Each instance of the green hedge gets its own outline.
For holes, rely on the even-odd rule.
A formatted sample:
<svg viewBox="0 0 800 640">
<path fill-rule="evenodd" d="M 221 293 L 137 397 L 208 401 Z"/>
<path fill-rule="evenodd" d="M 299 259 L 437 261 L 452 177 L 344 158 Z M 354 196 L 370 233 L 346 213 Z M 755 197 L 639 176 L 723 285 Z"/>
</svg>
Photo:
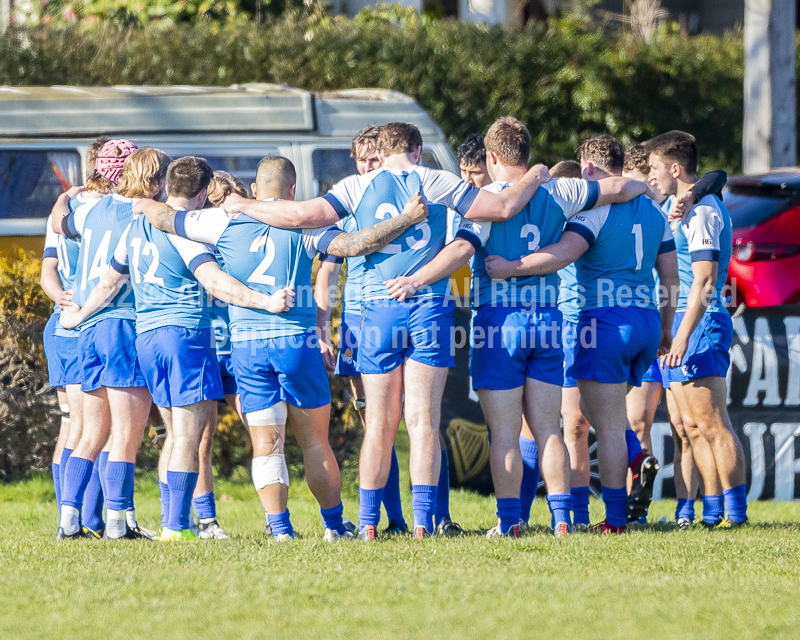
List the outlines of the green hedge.
<svg viewBox="0 0 800 640">
<path fill-rule="evenodd" d="M 60 416 L 56 394 L 48 385 L 47 365 L 42 342 L 43 329 L 54 307 L 39 285 L 41 266 L 40 258 L 31 252 L 16 250 L 9 252 L 0 252 L 0 482 L 15 480 L 33 471 L 49 469 L 59 430 Z M 358 454 L 363 433 L 358 416 L 345 390 L 346 378 L 330 376 L 332 401 L 329 435 L 332 448 L 341 468 L 343 482 L 354 485 L 356 481 Z M 215 475 L 229 478 L 237 474 L 248 478 L 252 450 L 249 437 L 235 412 L 220 404 L 220 417 L 213 455 Z M 147 435 L 137 455 L 137 469 L 142 470 L 156 470 L 161 444 Z M 294 438 L 288 436 L 286 447 L 287 461 L 293 476 L 301 478 L 304 474 L 301 451 Z M 337 312 L 332 319 L 333 337 L 338 339 L 339 316 Z M 345 279 L 341 273 L 340 287 Z M 291 434 L 291 423 L 286 429 Z"/>
<path fill-rule="evenodd" d="M 741 169 L 743 46 L 741 35 L 682 37 L 665 25 L 649 43 L 622 33 L 606 33 L 578 16 L 529 25 L 523 30 L 513 31 L 446 20 L 432 20 L 396 6 L 363 11 L 354 19 L 325 16 L 308 19 L 291 15 L 262 26 L 246 23 L 186 25 L 174 27 L 123 28 L 107 23 L 101 26 L 47 27 L 10 31 L 0 41 L 0 84 L 21 85 L 76 84 L 184 84 L 221 85 L 250 82 L 277 82 L 312 90 L 378 87 L 404 92 L 416 98 L 443 128 L 454 146 L 472 131 L 484 129 L 498 116 L 512 114 L 526 122 L 533 135 L 533 158 L 549 163 L 572 156 L 582 138 L 605 131 L 630 144 L 677 127 L 698 135 L 705 168 L 716 166 L 735 172 Z"/>
</svg>

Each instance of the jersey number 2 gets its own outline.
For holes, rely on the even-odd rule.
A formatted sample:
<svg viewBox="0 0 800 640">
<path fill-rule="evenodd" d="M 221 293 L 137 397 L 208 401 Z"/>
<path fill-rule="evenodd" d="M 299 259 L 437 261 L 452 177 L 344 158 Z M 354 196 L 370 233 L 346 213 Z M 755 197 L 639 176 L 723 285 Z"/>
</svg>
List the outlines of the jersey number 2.
<svg viewBox="0 0 800 640">
<path fill-rule="evenodd" d="M 265 248 L 266 254 L 264 258 L 258 266 L 248 278 L 246 282 L 251 282 L 271 286 L 275 286 L 275 276 L 265 274 L 275 259 L 276 251 L 275 244 L 268 235 L 264 235 L 255 239 L 250 246 L 250 253 L 257 253 L 263 245 Z"/>
</svg>

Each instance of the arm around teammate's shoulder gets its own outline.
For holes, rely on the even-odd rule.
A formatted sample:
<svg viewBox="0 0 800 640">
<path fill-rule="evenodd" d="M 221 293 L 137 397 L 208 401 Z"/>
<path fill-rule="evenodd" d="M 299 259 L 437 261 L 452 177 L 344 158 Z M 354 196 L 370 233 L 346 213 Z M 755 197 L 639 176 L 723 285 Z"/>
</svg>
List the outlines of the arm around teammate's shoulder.
<svg viewBox="0 0 800 640">
<path fill-rule="evenodd" d="M 643 182 L 631 179 L 619 177 L 610 177 L 601 179 L 597 182 L 599 190 L 595 207 L 613 204 L 618 204 L 627 202 L 641 195 L 646 195 L 649 191 L 649 187 Z"/>
<path fill-rule="evenodd" d="M 215 298 L 232 305 L 247 308 L 260 309 L 273 313 L 279 313 L 286 312 L 294 306 L 295 292 L 291 287 L 281 289 L 270 295 L 262 293 L 248 287 L 238 280 L 221 270 L 215 260 L 209 260 L 198 265 L 194 271 L 195 278 L 199 281 L 203 288 Z"/>
<path fill-rule="evenodd" d="M 328 198 L 320 197 L 305 201 L 281 200 L 260 201 L 244 198 L 236 194 L 230 194 L 221 205 L 227 213 L 241 213 L 268 225 L 278 227 L 290 229 L 310 229 L 335 224 L 341 216 Z"/>
<path fill-rule="evenodd" d="M 415 194 L 406 204 L 402 213 L 398 216 L 390 218 L 352 234 L 342 232 L 335 236 L 324 250 L 326 254 L 342 257 L 350 257 L 367 255 L 381 249 L 404 233 L 411 226 L 421 222 L 428 216 L 428 206 L 420 194 Z"/>
<path fill-rule="evenodd" d="M 500 222 L 510 219 L 521 211 L 533 197 L 534 194 L 539 187 L 551 179 L 548 168 L 544 165 L 538 164 L 530 168 L 524 177 L 513 185 L 497 193 L 484 189 L 477 190 L 473 201 L 465 213 L 463 213 L 463 217 L 470 220 L 489 222 Z"/>
</svg>

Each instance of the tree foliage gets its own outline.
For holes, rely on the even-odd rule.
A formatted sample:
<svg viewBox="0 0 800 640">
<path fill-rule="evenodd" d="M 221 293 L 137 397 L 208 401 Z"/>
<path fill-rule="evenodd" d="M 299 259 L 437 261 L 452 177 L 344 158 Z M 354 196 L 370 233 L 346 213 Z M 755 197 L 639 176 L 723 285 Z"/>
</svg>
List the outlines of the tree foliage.
<svg viewBox="0 0 800 640">
<path fill-rule="evenodd" d="M 743 109 L 743 44 L 741 35 L 683 37 L 666 24 L 647 42 L 630 34 L 606 32 L 579 16 L 532 23 L 518 31 L 448 20 L 433 20 L 397 5 L 363 10 L 353 20 L 338 16 L 290 13 L 261 25 L 238 21 L 133 28 L 105 22 L 98 26 L 46 26 L 9 32 L 0 42 L 0 84 L 76 84 L 85 85 L 140 84 L 162 85 L 177 84 L 222 85 L 252 82 L 275 82 L 315 91 L 377 86 L 413 95 L 443 128 L 454 146 L 471 132 L 485 130 L 497 116 L 512 114 L 524 121 L 533 133 L 533 158 L 549 163 L 572 156 L 583 137 L 608 131 L 628 145 L 676 127 L 697 135 L 705 167 L 718 166 L 731 171 L 740 170 Z"/>
</svg>

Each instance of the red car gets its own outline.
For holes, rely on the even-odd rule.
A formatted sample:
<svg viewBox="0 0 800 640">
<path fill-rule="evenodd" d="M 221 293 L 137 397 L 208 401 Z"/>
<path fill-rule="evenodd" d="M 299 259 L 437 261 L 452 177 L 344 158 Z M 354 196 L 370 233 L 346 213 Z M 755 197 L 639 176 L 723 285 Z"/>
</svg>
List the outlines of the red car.
<svg viewBox="0 0 800 640">
<path fill-rule="evenodd" d="M 731 177 L 724 195 L 724 203 L 730 213 L 733 232 L 733 248 L 728 277 L 728 282 L 732 288 L 733 302 L 736 307 L 743 303 L 748 307 L 763 307 L 798 303 L 800 299 L 800 168 L 775 170 L 763 175 Z"/>
</svg>

